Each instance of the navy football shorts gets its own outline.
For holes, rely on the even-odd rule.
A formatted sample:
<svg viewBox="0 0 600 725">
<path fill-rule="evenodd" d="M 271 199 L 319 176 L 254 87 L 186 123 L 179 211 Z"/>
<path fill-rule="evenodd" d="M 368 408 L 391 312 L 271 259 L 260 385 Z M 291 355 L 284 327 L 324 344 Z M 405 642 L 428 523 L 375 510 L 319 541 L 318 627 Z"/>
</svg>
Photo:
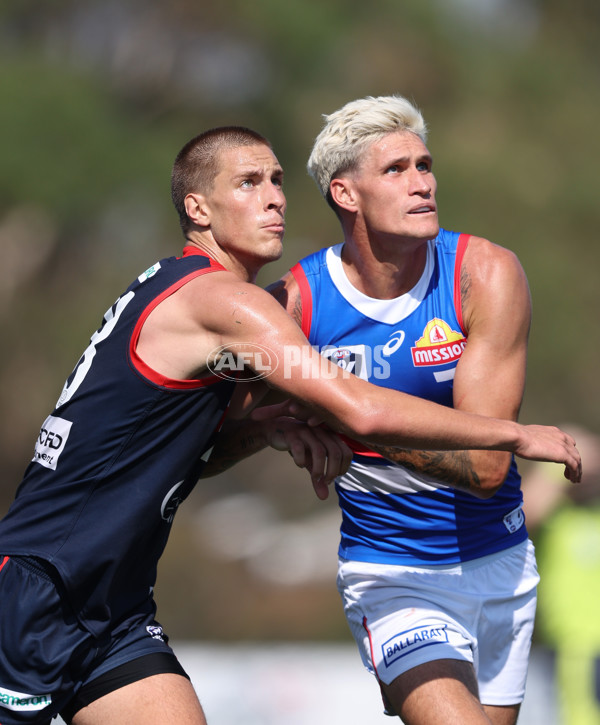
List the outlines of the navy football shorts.
<svg viewBox="0 0 600 725">
<path fill-rule="evenodd" d="M 134 613 L 120 623 L 100 642 L 81 626 L 62 594 L 63 587 L 53 567 L 41 560 L 31 557 L 0 556 L 0 709 L 0 725 L 49 725 L 51 719 L 60 713 L 67 723 L 77 711 L 94 700 L 125 685 L 155 674 L 174 673 L 187 677 L 168 644 L 168 639 L 154 618 L 154 605 L 150 598 L 144 611 Z"/>
</svg>

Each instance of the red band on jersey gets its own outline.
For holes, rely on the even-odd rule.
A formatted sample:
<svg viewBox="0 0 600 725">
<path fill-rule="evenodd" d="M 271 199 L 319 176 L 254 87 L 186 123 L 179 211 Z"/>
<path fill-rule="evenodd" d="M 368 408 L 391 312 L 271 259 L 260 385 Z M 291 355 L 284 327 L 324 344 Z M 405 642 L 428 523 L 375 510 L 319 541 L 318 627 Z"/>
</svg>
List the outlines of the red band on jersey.
<svg viewBox="0 0 600 725">
<path fill-rule="evenodd" d="M 383 456 L 370 449 L 363 444 L 346 436 L 343 434 L 339 434 L 341 439 L 343 440 L 354 453 L 359 455 L 374 458 L 383 459 Z"/>
<path fill-rule="evenodd" d="M 227 271 L 222 266 L 211 259 L 211 266 L 191 273 L 167 289 L 147 306 L 138 320 L 134 329 L 130 342 L 129 351 L 130 359 L 135 369 L 144 377 L 154 383 L 163 387 L 175 389 L 192 389 L 207 386 L 222 381 L 222 378 L 212 375 L 199 379 L 182 380 L 169 378 L 154 370 L 141 359 L 136 350 L 142 327 L 151 312 L 165 299 L 193 279 L 204 274 L 217 271 Z M 183 251 L 190 250 L 190 254 L 203 254 L 194 248 L 186 247 Z"/>
<path fill-rule="evenodd" d="M 301 328 L 306 337 L 309 337 L 312 321 L 312 295 L 310 286 L 303 268 L 299 262 L 292 267 L 290 271 L 298 284 L 300 291 L 302 306 L 302 313 Z"/>
<path fill-rule="evenodd" d="M 464 327 L 462 311 L 462 301 L 460 283 L 462 261 L 471 235 L 461 233 L 459 236 L 456 253 L 454 275 L 454 304 L 458 321 L 462 332 L 466 337 L 466 332 Z"/>
<path fill-rule="evenodd" d="M 195 255 L 203 256 L 209 259 L 210 265 L 212 271 L 227 271 L 226 268 L 212 258 L 207 253 L 196 247 L 191 245 L 186 245 L 183 249 L 183 257 Z"/>
</svg>

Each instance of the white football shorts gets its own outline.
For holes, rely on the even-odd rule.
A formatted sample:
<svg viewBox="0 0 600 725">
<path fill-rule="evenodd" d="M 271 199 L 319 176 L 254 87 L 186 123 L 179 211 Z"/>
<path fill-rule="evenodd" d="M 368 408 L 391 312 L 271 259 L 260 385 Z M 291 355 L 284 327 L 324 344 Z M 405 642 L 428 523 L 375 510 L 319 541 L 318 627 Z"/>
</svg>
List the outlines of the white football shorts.
<svg viewBox="0 0 600 725">
<path fill-rule="evenodd" d="M 536 587 L 539 580 L 533 543 L 526 541 L 515 547 L 465 563 L 443 566 L 403 566 L 339 560 L 338 586 L 350 628 L 357 642 L 365 667 L 386 685 L 404 672 L 426 662 L 445 658 L 465 660 L 473 663 L 479 683 L 480 699 L 483 704 L 500 706 L 517 704 L 523 701 L 536 605 Z"/>
</svg>

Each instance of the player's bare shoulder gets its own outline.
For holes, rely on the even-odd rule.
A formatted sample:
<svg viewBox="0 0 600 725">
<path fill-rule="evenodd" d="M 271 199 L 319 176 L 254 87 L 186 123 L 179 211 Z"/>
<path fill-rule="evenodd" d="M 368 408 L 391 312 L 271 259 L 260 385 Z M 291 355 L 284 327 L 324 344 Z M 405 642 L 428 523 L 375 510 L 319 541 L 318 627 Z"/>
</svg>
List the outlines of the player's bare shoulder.
<svg viewBox="0 0 600 725">
<path fill-rule="evenodd" d="M 289 272 L 278 280 L 267 287 L 266 290 L 271 294 L 296 322 L 300 326 L 302 319 L 302 301 L 300 289 L 295 277 Z"/>
<path fill-rule="evenodd" d="M 461 273 L 467 275 L 473 279 L 485 283 L 496 275 L 519 275 L 524 274 L 522 266 L 516 254 L 511 250 L 482 237 L 471 236 L 464 256 Z"/>
<path fill-rule="evenodd" d="M 227 305 L 220 302 L 232 298 L 240 282 L 232 273 L 220 270 L 193 277 L 166 296 L 151 309 L 142 327 L 137 344 L 136 351 L 140 358 L 156 372 L 174 379 L 193 379 L 205 376 L 207 369 L 207 361 L 210 351 L 221 344 L 223 324 L 218 319 L 228 320 L 233 316 Z"/>
<path fill-rule="evenodd" d="M 168 296 L 152 311 L 144 328 L 146 338 L 150 340 L 150 334 L 154 333 L 163 348 L 175 344 L 195 349 L 202 345 L 214 346 L 222 343 L 223 336 L 228 339 L 240 333 L 258 318 L 262 319 L 265 313 L 260 312 L 265 305 L 270 305 L 278 311 L 278 307 L 270 295 L 255 285 L 241 279 L 235 273 L 225 270 L 217 270 L 208 274 L 200 275 L 192 279 Z"/>
<path fill-rule="evenodd" d="M 198 296 L 197 313 L 200 317 L 203 325 L 209 329 L 221 332 L 228 336 L 237 332 L 243 333 L 245 328 L 263 325 L 273 313 L 279 310 L 272 297 L 263 289 L 255 284 L 241 279 L 232 272 L 219 272 L 211 275 L 206 280 L 206 284 L 201 287 L 199 282 L 195 291 Z"/>
<path fill-rule="evenodd" d="M 528 282 L 522 266 L 516 254 L 511 250 L 482 237 L 472 236 L 465 252 L 460 271 L 460 287 L 463 312 L 466 322 L 472 315 L 483 307 L 505 306 L 509 301 L 521 306 L 525 311 L 529 309 L 530 301 Z"/>
</svg>

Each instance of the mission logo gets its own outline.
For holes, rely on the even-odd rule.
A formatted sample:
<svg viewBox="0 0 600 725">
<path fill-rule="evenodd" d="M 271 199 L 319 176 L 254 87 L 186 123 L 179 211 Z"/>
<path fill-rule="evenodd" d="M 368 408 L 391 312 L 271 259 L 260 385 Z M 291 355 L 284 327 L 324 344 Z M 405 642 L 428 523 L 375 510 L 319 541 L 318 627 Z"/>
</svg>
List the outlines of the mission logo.
<svg viewBox="0 0 600 725">
<path fill-rule="evenodd" d="M 455 331 L 444 321 L 438 318 L 434 318 L 426 324 L 422 337 L 417 340 L 411 350 L 413 365 L 417 367 L 441 365 L 457 361 L 461 356 L 467 342 L 463 334 Z"/>
</svg>

